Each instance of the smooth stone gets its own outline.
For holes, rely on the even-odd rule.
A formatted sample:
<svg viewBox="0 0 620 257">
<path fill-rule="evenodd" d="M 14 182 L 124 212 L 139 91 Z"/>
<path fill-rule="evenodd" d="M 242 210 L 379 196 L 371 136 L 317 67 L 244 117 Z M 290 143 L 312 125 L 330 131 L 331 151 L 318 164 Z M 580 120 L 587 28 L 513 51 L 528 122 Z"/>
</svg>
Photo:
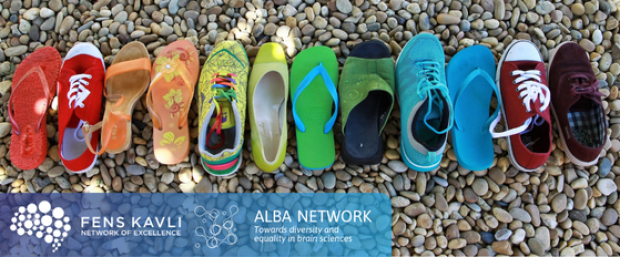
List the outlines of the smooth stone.
<svg viewBox="0 0 620 257">
<path fill-rule="evenodd" d="M 495 239 L 499 241 L 502 241 L 507 240 L 512 236 L 512 232 L 510 229 L 504 228 L 499 230 L 495 233 Z"/>
<path fill-rule="evenodd" d="M 614 181 L 610 179 L 606 178 L 601 178 L 597 183 L 597 187 L 600 192 L 604 195 L 607 196 L 614 192 L 616 192 L 618 188 Z"/>
<path fill-rule="evenodd" d="M 513 221 L 513 217 L 510 214 L 510 213 L 501 208 L 497 207 L 494 207 L 492 210 L 493 215 L 497 218 L 498 221 L 505 223 L 510 223 Z"/>
<path fill-rule="evenodd" d="M 442 13 L 438 15 L 437 20 L 438 23 L 444 25 L 460 24 L 460 20 L 458 17 L 448 14 Z"/>
<path fill-rule="evenodd" d="M 608 226 L 614 225 L 617 223 L 618 219 L 618 213 L 615 209 L 611 208 L 607 208 L 604 212 L 603 215 L 600 220 L 603 225 Z"/>
<path fill-rule="evenodd" d="M 325 172 L 321 177 L 323 181 L 324 186 L 328 189 L 332 189 L 335 187 L 336 181 L 336 177 L 334 173 L 332 172 Z"/>
<path fill-rule="evenodd" d="M 477 178 L 473 183 L 471 186 L 476 194 L 479 196 L 483 196 L 487 194 L 489 187 L 488 183 L 485 179 L 481 178 Z"/>
<path fill-rule="evenodd" d="M 514 219 L 519 220 L 526 223 L 530 223 L 532 219 L 529 213 L 521 208 L 516 207 L 511 209 L 510 209 L 509 213 Z"/>
<path fill-rule="evenodd" d="M 8 57 L 12 57 L 21 55 L 27 52 L 28 50 L 28 46 L 22 45 L 17 45 L 19 46 L 14 46 L 6 49 L 4 50 L 4 54 Z"/>
<path fill-rule="evenodd" d="M 0 138 L 4 138 L 6 136 L 11 132 L 12 128 L 12 127 L 11 123 L 7 122 L 1 122 L 0 125 Z"/>
<path fill-rule="evenodd" d="M 533 254 L 540 256 L 542 256 L 546 250 L 543 246 L 539 239 L 535 238 L 530 238 L 527 244 Z"/>
<path fill-rule="evenodd" d="M 602 158 L 600 165 L 599 163 L 599 168 L 598 172 L 600 177 L 605 177 L 610 173 L 612 166 L 612 165 L 611 161 L 607 158 Z"/>
<path fill-rule="evenodd" d="M 567 196 L 564 194 L 558 194 L 558 195 L 554 197 L 551 203 L 551 206 L 554 212 L 556 213 L 560 213 L 566 209 L 568 200 Z"/>
<path fill-rule="evenodd" d="M 400 173 L 404 172 L 408 170 L 408 167 L 401 161 L 389 161 L 387 165 L 393 170 L 396 172 Z"/>
<path fill-rule="evenodd" d="M 136 176 L 140 176 L 144 174 L 146 172 L 144 167 L 140 165 L 136 164 L 131 164 L 133 165 L 128 165 L 125 169 L 128 174 Z"/>
<path fill-rule="evenodd" d="M 336 7 L 338 10 L 339 11 L 345 14 L 346 14 L 350 13 L 353 9 L 353 7 L 350 1 L 351 0 L 336 0 Z"/>
</svg>

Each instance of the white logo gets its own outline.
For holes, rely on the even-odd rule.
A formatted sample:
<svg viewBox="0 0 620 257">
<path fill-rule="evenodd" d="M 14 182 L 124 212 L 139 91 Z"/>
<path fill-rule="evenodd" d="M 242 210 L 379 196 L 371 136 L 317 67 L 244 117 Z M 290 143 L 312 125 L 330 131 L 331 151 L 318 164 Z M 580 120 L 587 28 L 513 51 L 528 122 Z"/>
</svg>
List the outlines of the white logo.
<svg viewBox="0 0 620 257">
<path fill-rule="evenodd" d="M 67 94 L 69 101 L 69 108 L 75 108 L 79 106 L 80 108 L 84 108 L 83 101 L 90 95 L 90 91 L 84 87 L 90 83 L 83 79 L 90 79 L 93 77 L 88 74 L 79 74 L 71 76 L 69 80 L 70 84 L 70 90 Z M 75 100 L 75 104 L 73 106 L 72 104 Z"/>
<path fill-rule="evenodd" d="M 223 218 L 227 215 L 225 211 L 221 213 L 223 220 L 221 225 L 217 224 L 218 217 L 220 217 L 220 211 L 216 209 L 208 211 L 203 206 L 197 206 L 194 211 L 195 215 L 199 217 L 207 216 L 201 220 L 206 225 L 208 217 L 211 221 L 212 224 L 207 231 L 203 226 L 198 226 L 195 230 L 196 235 L 205 239 L 206 247 L 213 248 L 218 247 L 222 244 L 233 245 L 237 242 L 237 237 L 234 233 L 234 228 L 233 216 L 238 213 L 239 208 L 235 205 L 231 205 L 229 209 L 229 213 L 227 218 Z M 195 247 L 199 247 L 198 243 Z"/>
<path fill-rule="evenodd" d="M 69 217 L 64 215 L 64 211 L 62 208 L 58 207 L 51 209 L 51 204 L 47 201 L 41 201 L 38 206 L 31 203 L 27 207 L 21 206 L 11 219 L 12 223 L 10 227 L 10 231 L 16 231 L 19 236 L 27 235 L 30 236 L 34 235 L 38 238 L 43 238 L 46 243 L 52 244 L 53 250 L 52 252 L 56 252 L 65 238 L 68 236 L 68 232 L 71 230 L 70 219 Z"/>
</svg>

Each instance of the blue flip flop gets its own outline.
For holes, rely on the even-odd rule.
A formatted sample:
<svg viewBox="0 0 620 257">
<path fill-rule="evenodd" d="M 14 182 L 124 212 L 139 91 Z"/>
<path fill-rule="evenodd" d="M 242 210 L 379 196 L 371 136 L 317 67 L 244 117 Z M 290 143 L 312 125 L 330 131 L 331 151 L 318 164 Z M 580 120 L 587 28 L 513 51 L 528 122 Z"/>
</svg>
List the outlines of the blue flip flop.
<svg viewBox="0 0 620 257">
<path fill-rule="evenodd" d="M 458 163 L 465 168 L 474 171 L 478 171 L 486 169 L 492 165 L 494 157 L 493 138 L 491 129 L 496 125 L 500 118 L 498 106 L 493 114 L 489 115 L 490 106 L 493 94 L 498 95 L 498 90 L 494 80 L 496 73 L 495 60 L 491 51 L 486 46 L 478 45 L 461 50 L 451 59 L 447 67 L 447 81 L 450 97 L 454 105 L 454 125 L 451 131 L 452 143 Z"/>
</svg>

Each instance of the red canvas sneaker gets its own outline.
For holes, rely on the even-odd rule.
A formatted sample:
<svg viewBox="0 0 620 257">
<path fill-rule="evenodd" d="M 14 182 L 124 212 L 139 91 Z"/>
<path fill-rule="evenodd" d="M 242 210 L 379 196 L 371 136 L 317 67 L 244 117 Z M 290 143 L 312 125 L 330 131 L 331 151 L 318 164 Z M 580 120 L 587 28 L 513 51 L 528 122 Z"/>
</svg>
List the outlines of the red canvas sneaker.
<svg viewBox="0 0 620 257">
<path fill-rule="evenodd" d="M 59 149 L 62 162 L 66 169 L 75 173 L 81 173 L 89 171 L 94 166 L 97 156 L 88 150 L 81 127 L 84 123 L 95 124 L 101 120 L 101 108 L 105 67 L 102 56 L 98 48 L 89 43 L 79 43 L 69 50 L 64 60 L 58 81 Z M 96 131 L 91 138 L 91 144 L 97 147 L 99 135 Z"/>
<path fill-rule="evenodd" d="M 508 131 L 494 134 L 497 136 L 508 137 L 509 154 L 512 164 L 521 170 L 529 172 L 537 169 L 547 161 L 551 152 L 552 140 L 552 128 L 549 108 L 551 95 L 547 85 L 545 67 L 541 54 L 534 43 L 522 40 L 518 40 L 508 46 L 498 65 L 496 80 L 500 93 L 502 114 Z"/>
<path fill-rule="evenodd" d="M 607 125 L 601 99 L 602 94 L 598 90 L 598 81 L 591 67 L 589 58 L 586 52 L 579 44 L 572 42 L 564 42 L 550 52 L 549 71 L 549 88 L 552 94 L 552 112 L 557 123 L 563 149 L 573 164 L 584 166 L 590 166 L 596 164 L 606 139 Z"/>
</svg>

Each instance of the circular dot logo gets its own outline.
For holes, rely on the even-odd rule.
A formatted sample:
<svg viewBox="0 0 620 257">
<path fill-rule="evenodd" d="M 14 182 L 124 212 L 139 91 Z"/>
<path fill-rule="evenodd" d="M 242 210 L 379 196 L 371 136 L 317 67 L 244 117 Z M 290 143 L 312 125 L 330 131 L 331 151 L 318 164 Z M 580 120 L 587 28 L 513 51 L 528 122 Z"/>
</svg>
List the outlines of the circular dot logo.
<svg viewBox="0 0 620 257">
<path fill-rule="evenodd" d="M 45 242 L 52 245 L 52 252 L 56 252 L 61 245 L 61 244 L 68 235 L 68 232 L 71 230 L 70 219 L 65 213 L 63 209 L 59 207 L 52 209 L 50 202 L 44 200 L 37 205 L 32 203 L 26 206 L 21 206 L 11 219 L 12 224 L 9 227 L 11 231 L 15 231 L 20 236 L 34 236 L 39 239 L 43 238 Z"/>
</svg>

